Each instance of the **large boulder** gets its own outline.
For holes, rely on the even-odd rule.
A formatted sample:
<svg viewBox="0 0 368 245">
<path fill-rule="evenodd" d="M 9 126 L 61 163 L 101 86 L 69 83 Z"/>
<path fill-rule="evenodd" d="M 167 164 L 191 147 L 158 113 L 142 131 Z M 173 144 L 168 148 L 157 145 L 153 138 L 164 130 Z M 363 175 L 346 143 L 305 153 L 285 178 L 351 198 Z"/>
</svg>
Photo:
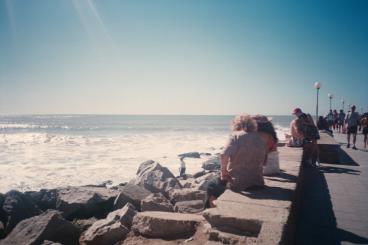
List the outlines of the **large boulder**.
<svg viewBox="0 0 368 245">
<path fill-rule="evenodd" d="M 139 234 L 146 237 L 155 238 L 168 239 L 187 238 L 191 236 L 195 233 L 197 225 L 204 219 L 201 216 L 192 214 L 170 213 L 166 212 L 141 212 L 136 215 L 133 220 L 132 230 L 133 230 L 135 234 Z"/>
<path fill-rule="evenodd" d="M 192 188 L 183 188 L 185 189 L 181 189 L 173 190 L 170 194 L 170 201 L 174 203 L 182 201 L 201 200 L 204 202 L 205 202 L 207 196 L 205 191 L 200 190 Z"/>
<path fill-rule="evenodd" d="M 155 193 L 148 196 L 144 199 L 142 200 L 141 205 L 141 211 L 155 211 L 172 212 L 174 211 L 174 207 L 166 197 L 165 197 L 160 193 Z"/>
<path fill-rule="evenodd" d="M 151 160 L 143 162 L 138 169 L 136 178 L 134 181 L 134 183 L 141 186 L 154 193 L 160 193 L 167 197 L 169 196 L 169 192 L 174 189 L 178 189 L 182 188 L 180 183 L 175 177 L 167 168 L 162 166 L 157 162 Z"/>
<path fill-rule="evenodd" d="M 125 239 L 130 229 L 134 217 L 137 213 L 133 205 L 127 203 L 123 208 L 110 213 L 106 218 L 95 222 L 80 238 L 80 244 L 85 245 L 107 245 L 114 244 Z"/>
<path fill-rule="evenodd" d="M 59 212 L 54 210 L 48 210 L 40 215 L 21 221 L 5 239 L 0 241 L 0 245 L 18 245 L 20 244 L 25 245 L 42 244 L 46 240 L 57 242 L 64 244 L 78 244 L 78 239 L 80 234 L 80 230 L 68 221 L 62 218 Z"/>
<path fill-rule="evenodd" d="M 30 191 L 23 193 L 32 200 L 38 207 L 39 208 L 44 211 L 48 209 L 56 209 L 57 191 L 56 189 L 42 189 L 39 191 Z"/>
<path fill-rule="evenodd" d="M 135 184 L 129 183 L 122 187 L 120 191 L 120 193 L 114 202 L 114 210 L 122 208 L 128 203 L 130 203 L 134 205 L 137 210 L 141 210 L 141 201 L 151 194 L 153 194 L 151 192 L 142 187 Z"/>
<path fill-rule="evenodd" d="M 188 201 L 180 201 L 175 203 L 175 208 L 174 206 L 175 212 L 184 213 L 198 213 L 204 210 L 204 202 L 201 200 L 192 200 Z"/>
<path fill-rule="evenodd" d="M 5 232 L 6 234 L 10 233 L 13 228 L 21 221 L 28 218 L 35 216 L 41 213 L 41 212 L 32 201 L 32 200 L 22 193 L 18 191 L 13 190 L 5 194 L 2 209 L 3 214 L 7 217 L 4 223 L 5 227 Z"/>
<path fill-rule="evenodd" d="M 115 200 L 119 193 L 118 191 L 107 189 L 103 187 L 68 187 L 66 188 L 58 189 L 57 194 L 56 209 L 62 211 L 64 217 L 70 220 L 77 218 L 88 218 L 92 217 L 101 218 L 106 216 L 111 210 L 113 206 Z"/>
<path fill-rule="evenodd" d="M 202 168 L 209 171 L 216 171 L 220 170 L 221 166 L 220 156 L 219 158 L 219 156 L 214 156 L 216 157 L 212 157 L 206 161 L 202 163 Z"/>
</svg>

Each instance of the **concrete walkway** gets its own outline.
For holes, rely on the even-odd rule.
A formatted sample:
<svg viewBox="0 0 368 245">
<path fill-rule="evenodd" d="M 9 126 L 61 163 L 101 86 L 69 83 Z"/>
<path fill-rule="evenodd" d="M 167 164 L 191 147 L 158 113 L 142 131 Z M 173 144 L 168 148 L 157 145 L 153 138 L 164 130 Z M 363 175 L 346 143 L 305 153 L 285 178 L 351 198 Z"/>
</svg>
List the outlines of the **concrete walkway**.
<svg viewBox="0 0 368 245">
<path fill-rule="evenodd" d="M 341 145 L 340 158 L 342 163 L 338 164 L 326 164 L 322 163 L 320 169 L 304 168 L 303 175 L 303 186 L 301 202 L 301 208 L 297 224 L 296 244 L 368 244 L 368 152 L 363 149 L 363 136 L 358 134 L 357 143 L 358 150 L 354 150 L 350 148 L 346 148 L 346 135 L 335 133 L 334 137 Z"/>
</svg>

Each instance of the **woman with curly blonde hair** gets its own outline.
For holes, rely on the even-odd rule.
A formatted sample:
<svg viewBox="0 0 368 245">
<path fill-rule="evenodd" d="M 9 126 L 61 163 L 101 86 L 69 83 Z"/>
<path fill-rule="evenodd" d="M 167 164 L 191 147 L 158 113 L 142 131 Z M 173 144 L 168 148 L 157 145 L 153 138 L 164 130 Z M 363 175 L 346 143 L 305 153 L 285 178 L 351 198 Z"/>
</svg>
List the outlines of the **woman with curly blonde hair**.
<svg viewBox="0 0 368 245">
<path fill-rule="evenodd" d="M 209 182 L 207 190 L 208 196 L 207 207 L 215 207 L 213 201 L 217 199 L 225 190 L 227 186 L 234 191 L 242 191 L 247 189 L 247 188 L 264 185 L 263 172 L 263 166 L 265 162 L 267 154 L 266 145 L 257 132 L 257 122 L 249 115 L 243 114 L 245 115 L 236 116 L 232 123 L 232 134 L 229 142 L 221 155 L 221 176 L 213 179 Z"/>
</svg>

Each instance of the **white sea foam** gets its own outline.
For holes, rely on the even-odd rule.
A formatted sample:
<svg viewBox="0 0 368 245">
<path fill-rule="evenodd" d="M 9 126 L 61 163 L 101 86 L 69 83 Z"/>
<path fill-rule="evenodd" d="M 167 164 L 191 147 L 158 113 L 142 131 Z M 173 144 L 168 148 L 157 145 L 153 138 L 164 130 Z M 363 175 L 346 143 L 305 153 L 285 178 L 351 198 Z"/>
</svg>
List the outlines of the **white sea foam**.
<svg viewBox="0 0 368 245">
<path fill-rule="evenodd" d="M 4 192 L 10 189 L 28 190 L 32 189 L 49 188 L 68 185 L 80 185 L 97 183 L 107 180 L 111 180 L 116 184 L 133 178 L 140 163 L 146 160 L 151 159 L 158 161 L 177 174 L 180 161 L 176 155 L 186 152 L 194 151 L 214 153 L 224 145 L 228 135 L 215 133 L 206 135 L 199 134 L 169 133 L 143 134 L 133 134 L 117 136 L 95 136 L 91 137 L 42 133 L 18 133 L 14 134 L 0 134 L 0 191 Z M 188 161 L 188 171 L 194 172 L 200 168 L 201 160 Z"/>
<path fill-rule="evenodd" d="M 10 124 L 0 124 L 0 129 L 43 129 L 47 128 L 50 126 L 44 125 L 40 125 L 24 124 L 12 123 Z"/>
</svg>

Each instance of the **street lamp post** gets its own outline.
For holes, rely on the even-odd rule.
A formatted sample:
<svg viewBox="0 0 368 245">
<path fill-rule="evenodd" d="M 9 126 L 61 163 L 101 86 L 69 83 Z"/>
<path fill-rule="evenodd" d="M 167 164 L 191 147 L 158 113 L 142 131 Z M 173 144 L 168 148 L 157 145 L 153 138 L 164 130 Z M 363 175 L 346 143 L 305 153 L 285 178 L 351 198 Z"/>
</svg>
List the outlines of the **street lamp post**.
<svg viewBox="0 0 368 245">
<path fill-rule="evenodd" d="M 329 92 L 328 96 L 330 101 L 330 111 L 332 107 L 332 102 L 333 94 L 330 94 Z"/>
<path fill-rule="evenodd" d="M 319 101 L 318 103 L 319 95 L 319 90 L 321 87 L 321 83 L 319 82 L 315 82 L 314 86 L 316 89 L 316 122 L 318 119 L 318 105 Z"/>
<path fill-rule="evenodd" d="M 341 100 L 342 104 L 342 109 L 344 112 L 344 103 L 345 103 L 344 99 Z"/>
</svg>

